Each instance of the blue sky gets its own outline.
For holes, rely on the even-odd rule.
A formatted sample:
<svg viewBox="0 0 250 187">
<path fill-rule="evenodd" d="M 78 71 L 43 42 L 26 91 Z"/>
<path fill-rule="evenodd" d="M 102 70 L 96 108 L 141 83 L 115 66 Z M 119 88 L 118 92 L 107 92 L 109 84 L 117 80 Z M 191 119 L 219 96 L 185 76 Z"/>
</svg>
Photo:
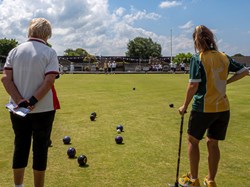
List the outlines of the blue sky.
<svg viewBox="0 0 250 187">
<path fill-rule="evenodd" d="M 196 25 L 204 24 L 214 31 L 217 41 L 220 50 L 225 52 L 230 55 L 240 53 L 246 56 L 250 56 L 250 15 L 249 13 L 250 1 L 244 0 L 177 0 L 173 1 L 167 0 L 68 0 L 9 0 L 0 0 L 0 38 L 16 38 L 20 43 L 27 40 L 27 27 L 30 20 L 35 17 L 45 17 L 51 21 L 53 28 L 53 36 L 49 41 L 60 56 L 64 51 L 69 48 L 75 49 L 80 47 L 85 49 L 90 53 L 96 55 L 125 55 L 128 42 L 138 36 L 142 37 L 151 38 L 162 46 L 162 56 L 170 56 L 171 46 L 171 29 L 172 31 L 172 45 L 173 55 L 190 52 L 194 53 L 192 37 L 192 33 Z"/>
</svg>

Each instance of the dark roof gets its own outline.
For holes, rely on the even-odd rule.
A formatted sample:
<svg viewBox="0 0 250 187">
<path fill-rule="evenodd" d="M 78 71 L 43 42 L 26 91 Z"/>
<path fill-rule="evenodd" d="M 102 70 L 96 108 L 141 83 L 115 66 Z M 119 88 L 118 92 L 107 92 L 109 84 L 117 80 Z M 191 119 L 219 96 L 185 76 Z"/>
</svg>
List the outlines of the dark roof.
<svg viewBox="0 0 250 187">
<path fill-rule="evenodd" d="M 250 66 L 250 56 L 244 56 L 240 57 L 236 56 L 238 57 L 232 57 L 234 60 L 246 66 Z"/>
</svg>

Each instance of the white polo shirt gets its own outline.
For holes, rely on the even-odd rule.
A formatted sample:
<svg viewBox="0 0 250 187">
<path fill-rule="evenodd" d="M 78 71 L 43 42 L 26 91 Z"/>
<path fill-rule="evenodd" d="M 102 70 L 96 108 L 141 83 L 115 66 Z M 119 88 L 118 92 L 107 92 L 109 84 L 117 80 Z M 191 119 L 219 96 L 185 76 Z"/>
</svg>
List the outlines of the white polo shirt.
<svg viewBox="0 0 250 187">
<path fill-rule="evenodd" d="M 13 76 L 14 82 L 16 86 L 22 97 L 26 99 L 30 98 L 41 85 L 44 79 L 47 74 L 58 74 L 59 69 L 59 65 L 57 55 L 54 49 L 48 47 L 44 41 L 36 38 L 33 38 L 28 41 L 19 45 L 15 48 L 11 50 L 6 60 L 4 67 L 4 69 L 8 69 L 13 70 Z M 55 92 L 54 85 L 49 91 L 35 106 L 31 113 L 36 113 L 50 111 L 55 110 L 60 108 L 59 102 Z M 10 100 L 13 102 L 12 97 Z"/>
</svg>

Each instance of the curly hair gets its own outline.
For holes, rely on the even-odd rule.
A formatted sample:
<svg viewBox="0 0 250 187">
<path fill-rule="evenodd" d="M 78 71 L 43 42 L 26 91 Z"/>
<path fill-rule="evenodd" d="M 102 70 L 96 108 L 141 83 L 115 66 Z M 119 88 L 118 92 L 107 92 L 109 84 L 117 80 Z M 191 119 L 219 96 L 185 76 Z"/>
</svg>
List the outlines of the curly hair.
<svg viewBox="0 0 250 187">
<path fill-rule="evenodd" d="M 204 52 L 208 50 L 218 50 L 218 48 L 215 41 L 214 35 L 211 30 L 207 28 L 207 27 L 203 25 L 198 25 L 200 26 L 196 26 L 193 35 L 194 46 L 196 53 L 198 49 L 199 52 Z"/>
</svg>

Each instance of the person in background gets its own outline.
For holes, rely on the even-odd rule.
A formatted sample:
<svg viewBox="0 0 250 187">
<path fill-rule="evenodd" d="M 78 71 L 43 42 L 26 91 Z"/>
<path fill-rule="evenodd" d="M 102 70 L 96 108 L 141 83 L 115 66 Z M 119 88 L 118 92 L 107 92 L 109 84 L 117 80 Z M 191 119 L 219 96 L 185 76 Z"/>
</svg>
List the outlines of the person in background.
<svg viewBox="0 0 250 187">
<path fill-rule="evenodd" d="M 112 62 L 110 61 L 108 61 L 108 73 L 111 74 L 112 72 Z"/>
<path fill-rule="evenodd" d="M 95 66 L 97 74 L 99 71 L 99 62 L 96 62 Z"/>
<path fill-rule="evenodd" d="M 216 187 L 215 177 L 217 173 L 220 157 L 219 140 L 224 140 L 226 136 L 226 133 L 229 121 L 230 113 L 229 102 L 226 93 L 226 88 L 227 84 L 234 82 L 248 75 L 248 71 L 243 65 L 238 63 L 224 53 L 218 51 L 212 31 L 205 26 L 201 25 L 195 28 L 193 35 L 194 47 L 196 51 L 198 50 L 197 54 L 193 55 L 190 62 L 190 76 L 185 99 L 183 104 L 179 109 L 179 113 L 183 116 L 186 112 L 191 101 L 193 99 L 192 109 L 190 115 L 188 125 L 188 151 L 190 172 L 179 179 L 179 184 L 182 186 L 200 186 L 198 171 L 200 158 L 199 143 L 206 131 L 206 138 L 208 154 L 208 174 L 204 180 L 204 184 L 209 187 Z M 234 74 L 228 78 L 229 72 L 234 72 Z"/>
<path fill-rule="evenodd" d="M 62 64 L 59 64 L 59 74 L 63 75 L 64 73 L 64 68 Z"/>
<path fill-rule="evenodd" d="M 174 70 L 174 62 L 172 60 L 169 65 L 170 65 L 170 70 L 173 74 Z"/>
<path fill-rule="evenodd" d="M 105 61 L 103 65 L 105 75 L 106 74 L 108 73 L 108 65 L 106 61 Z"/>
<path fill-rule="evenodd" d="M 173 65 L 173 71 L 175 74 L 177 66 L 177 65 L 178 64 L 174 62 Z"/>
<path fill-rule="evenodd" d="M 24 178 L 25 168 L 27 167 L 30 149 L 32 142 L 33 160 L 32 169 L 33 167 L 34 185 L 36 187 L 44 187 L 45 176 L 45 172 L 47 165 L 48 147 L 50 139 L 51 131 L 56 111 L 60 106 L 54 86 L 55 79 L 59 72 L 59 65 L 57 55 L 54 49 L 53 49 L 47 45 L 47 40 L 52 36 L 52 30 L 50 22 L 43 18 L 35 18 L 30 21 L 28 32 L 28 40 L 10 51 L 6 60 L 4 67 L 3 75 L 1 80 L 5 89 L 10 96 L 10 101 L 20 107 L 29 108 L 31 111 L 25 117 L 21 117 L 14 113 L 10 112 L 10 117 L 15 137 L 14 144 L 13 165 L 12 163 L 15 187 L 24 187 Z"/>
<path fill-rule="evenodd" d="M 182 61 L 180 64 L 180 68 L 183 73 L 187 72 L 185 70 L 185 63 Z"/>
<path fill-rule="evenodd" d="M 114 60 L 111 65 L 113 75 L 114 73 L 115 75 L 116 67 L 117 65 L 115 60 Z"/>
</svg>

